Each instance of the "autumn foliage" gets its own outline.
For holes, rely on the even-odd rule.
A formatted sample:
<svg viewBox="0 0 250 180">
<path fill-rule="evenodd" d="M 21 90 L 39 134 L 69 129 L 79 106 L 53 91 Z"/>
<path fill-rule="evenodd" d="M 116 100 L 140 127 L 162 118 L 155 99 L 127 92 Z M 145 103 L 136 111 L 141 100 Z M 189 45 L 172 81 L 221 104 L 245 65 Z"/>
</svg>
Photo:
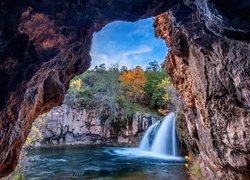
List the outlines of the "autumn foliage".
<svg viewBox="0 0 250 180">
<path fill-rule="evenodd" d="M 82 86 L 82 80 L 80 79 L 75 79 L 73 80 L 72 80 L 70 84 L 70 88 L 72 88 L 78 91 L 80 91 L 80 90 Z"/>
<path fill-rule="evenodd" d="M 110 114 L 109 116 L 111 121 L 116 121 L 120 115 L 132 112 L 133 111 L 138 111 L 138 107 L 141 106 L 142 108 L 146 107 L 164 116 L 166 109 L 171 109 L 171 87 L 169 78 L 164 69 L 155 61 L 150 63 L 148 67 L 144 71 L 140 66 L 130 69 L 123 67 L 120 68 L 116 65 L 106 68 L 104 63 L 94 68 L 75 78 L 71 81 L 69 90 L 65 97 L 65 103 L 73 106 L 89 108 L 99 109 L 101 114 L 106 118 L 108 111 Z"/>
<path fill-rule="evenodd" d="M 146 81 L 146 77 L 143 70 L 142 70 L 140 66 L 136 66 L 136 68 L 135 68 L 130 71 L 122 71 L 122 73 L 119 78 L 119 80 L 124 89 L 126 89 L 127 95 L 133 99 L 134 101 L 142 99 L 145 93 L 144 89 Z"/>
</svg>

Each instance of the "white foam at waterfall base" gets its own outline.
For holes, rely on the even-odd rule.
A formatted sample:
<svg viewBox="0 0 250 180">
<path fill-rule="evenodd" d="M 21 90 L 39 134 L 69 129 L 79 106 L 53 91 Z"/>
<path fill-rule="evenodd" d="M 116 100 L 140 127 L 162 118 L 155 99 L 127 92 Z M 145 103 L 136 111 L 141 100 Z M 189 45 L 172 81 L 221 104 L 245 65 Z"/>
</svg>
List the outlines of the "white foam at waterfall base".
<svg viewBox="0 0 250 180">
<path fill-rule="evenodd" d="M 122 156 L 125 157 L 132 159 L 137 158 L 148 158 L 161 159 L 170 162 L 183 162 L 186 160 L 183 157 L 179 156 L 169 156 L 158 154 L 156 154 L 150 151 L 146 151 L 139 148 L 119 148 L 121 149 L 113 150 L 106 153 Z"/>
<path fill-rule="evenodd" d="M 169 113 L 162 121 L 158 130 L 153 140 L 151 147 L 149 141 L 150 137 L 149 137 L 152 132 L 154 129 L 159 123 L 160 122 L 154 123 L 156 124 L 151 125 L 144 135 L 142 140 L 140 144 L 140 149 L 142 150 L 146 150 L 148 151 L 147 155 L 152 155 L 161 158 L 184 160 L 184 158 L 179 156 L 178 155 L 178 145 L 177 140 L 175 118 L 175 114 L 173 113 Z"/>
</svg>

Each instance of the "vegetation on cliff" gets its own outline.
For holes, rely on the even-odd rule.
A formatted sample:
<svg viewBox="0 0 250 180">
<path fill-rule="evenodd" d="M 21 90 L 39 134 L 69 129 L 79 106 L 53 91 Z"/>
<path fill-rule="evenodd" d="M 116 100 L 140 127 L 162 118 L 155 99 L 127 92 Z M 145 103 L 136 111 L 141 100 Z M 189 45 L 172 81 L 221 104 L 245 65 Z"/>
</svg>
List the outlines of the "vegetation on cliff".
<svg viewBox="0 0 250 180">
<path fill-rule="evenodd" d="M 119 70 L 118 65 L 114 65 L 108 68 L 103 64 L 96 66 L 93 70 L 89 70 L 83 74 L 74 78 L 70 83 L 70 87 L 67 94 L 66 94 L 64 103 L 79 108 L 95 109 L 99 111 L 100 117 L 106 120 L 107 119 L 114 121 L 130 115 L 136 111 L 157 114 L 158 109 L 170 109 L 173 107 L 170 100 L 171 85 L 170 85 L 168 76 L 156 61 L 150 63 L 145 72 L 140 66 L 130 69 L 124 66 Z"/>
<path fill-rule="evenodd" d="M 173 108 L 173 105 L 171 101 L 172 93 L 172 89 L 169 78 L 164 69 L 155 61 L 149 64 L 145 71 L 140 66 L 130 69 L 124 66 L 119 69 L 117 64 L 107 68 L 106 68 L 104 63 L 95 68 L 87 71 L 83 74 L 76 77 L 71 81 L 68 92 L 65 97 L 64 103 L 76 109 L 84 109 L 95 110 L 102 121 L 102 122 L 109 121 L 117 132 L 118 131 L 129 124 L 130 120 L 133 119 L 133 114 L 136 112 L 143 114 L 147 113 L 157 115 L 157 116 L 164 115 L 163 110 L 168 110 Z M 36 146 L 36 143 L 42 139 L 42 134 L 41 129 L 45 116 L 45 114 L 38 118 L 32 127 L 31 132 L 28 137 L 26 142 L 25 147 L 29 147 Z M 22 178 L 25 158 L 26 148 L 23 151 L 24 155 L 20 162 L 18 167 L 15 172 L 11 177 L 18 178 Z M 114 133 L 118 134 L 120 133 L 116 132 Z"/>
</svg>

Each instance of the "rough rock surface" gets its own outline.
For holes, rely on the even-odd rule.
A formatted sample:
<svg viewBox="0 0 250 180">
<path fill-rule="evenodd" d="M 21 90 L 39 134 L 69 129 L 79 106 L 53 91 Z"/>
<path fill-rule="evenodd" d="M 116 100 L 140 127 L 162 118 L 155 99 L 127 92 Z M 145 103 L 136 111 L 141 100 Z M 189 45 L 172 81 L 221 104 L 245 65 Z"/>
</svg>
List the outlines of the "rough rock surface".
<svg viewBox="0 0 250 180">
<path fill-rule="evenodd" d="M 135 21 L 139 19 L 157 15 L 165 11 L 174 5 L 175 0 L 171 0 L 163 2 L 159 0 L 105 0 L 45 0 L 25 0 L 21 1 L 11 0 L 0 0 L 0 7 L 0 98 L 0 177 L 8 175 L 16 166 L 22 145 L 28 135 L 34 120 L 38 115 L 48 111 L 53 107 L 61 104 L 70 80 L 76 75 L 82 73 L 89 68 L 91 59 L 89 53 L 91 46 L 91 41 L 93 33 L 99 30 L 108 23 L 117 20 Z"/>
<path fill-rule="evenodd" d="M 208 5 L 208 9 L 210 4 L 196 4 L 189 2 L 181 3 L 177 6 L 166 13 L 160 15 L 156 18 L 154 23 L 156 36 L 165 40 L 169 50 L 168 54 L 165 61 L 165 66 L 171 77 L 171 81 L 176 88 L 184 102 L 184 109 L 188 130 L 192 138 L 196 144 L 193 148 L 199 147 L 195 151 L 201 165 L 203 176 L 207 179 L 250 179 L 250 74 L 250 45 L 249 41 L 250 25 L 250 17 L 244 17 L 244 10 L 233 17 L 243 24 L 237 24 L 233 18 L 223 23 L 228 23 L 231 27 L 221 24 L 215 20 L 212 22 L 210 18 L 219 18 L 210 13 L 211 17 L 206 17 L 210 14 L 202 14 L 202 10 L 207 10 L 204 5 Z M 239 30 L 245 22 L 245 29 Z M 214 6 L 219 5 L 223 1 L 218 1 Z M 225 16 L 221 21 L 227 20 Z M 230 7 L 232 2 L 227 5 Z M 236 9 L 240 6 L 237 4 Z M 224 16 L 223 12 L 220 16 Z"/>
<path fill-rule="evenodd" d="M 100 30 L 105 24 L 117 20 L 135 21 L 139 19 L 157 15 L 168 10 L 173 7 L 169 12 L 167 17 L 161 16 L 156 20 L 157 34 L 166 40 L 170 50 L 166 63 L 173 82 L 186 104 L 185 112 L 190 133 L 195 139 L 200 151 L 199 155 L 205 177 L 212 179 L 224 177 L 228 179 L 234 177 L 238 179 L 249 176 L 249 107 L 250 101 L 249 72 L 249 46 L 250 32 L 249 1 L 227 0 L 167 0 L 163 1 L 157 0 L 68 0 L 24 0 L 20 1 L 12 0 L 0 0 L 0 128 L 0 177 L 6 176 L 13 170 L 17 163 L 21 148 L 31 128 L 33 121 L 41 114 L 62 103 L 70 79 L 86 70 L 90 64 L 90 58 L 89 54 L 93 32 Z"/>
<path fill-rule="evenodd" d="M 129 119 L 124 123 L 124 126 L 116 126 L 116 124 L 107 121 L 102 121 L 95 110 L 80 109 L 76 109 L 69 106 L 65 104 L 54 108 L 44 116 L 38 118 L 38 122 L 35 121 L 35 125 L 38 124 L 37 126 L 42 134 L 41 140 L 34 143 L 35 146 L 48 145 L 58 145 L 65 144 L 69 145 L 78 144 L 86 144 L 90 145 L 97 144 L 111 144 L 109 145 L 118 144 L 123 144 L 127 145 L 138 146 L 142 135 L 145 129 L 146 129 L 152 124 L 156 122 L 156 118 L 148 114 L 143 115 L 136 113 Z M 36 132 L 31 132 L 31 136 Z M 38 123 L 43 122 L 40 124 Z"/>
</svg>

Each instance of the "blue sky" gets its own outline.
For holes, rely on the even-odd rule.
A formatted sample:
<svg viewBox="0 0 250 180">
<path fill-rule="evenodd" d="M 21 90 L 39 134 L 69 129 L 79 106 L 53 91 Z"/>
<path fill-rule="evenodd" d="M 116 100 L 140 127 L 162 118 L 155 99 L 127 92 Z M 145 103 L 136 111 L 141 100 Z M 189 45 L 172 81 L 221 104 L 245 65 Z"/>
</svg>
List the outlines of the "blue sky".
<svg viewBox="0 0 250 180">
<path fill-rule="evenodd" d="M 104 63 L 106 64 L 106 67 L 108 67 L 112 64 L 119 64 L 119 66 L 126 66 L 129 68 L 139 65 L 143 68 L 146 68 L 149 62 L 156 60 L 160 63 L 164 61 L 167 51 L 165 43 L 162 39 L 156 39 L 154 36 L 153 21 L 152 17 L 147 19 L 136 21 L 135 23 L 118 21 L 111 23 L 107 25 L 100 31 L 94 34 L 91 51 L 90 53 L 92 58 L 91 68 L 93 68 L 97 65 Z"/>
</svg>

